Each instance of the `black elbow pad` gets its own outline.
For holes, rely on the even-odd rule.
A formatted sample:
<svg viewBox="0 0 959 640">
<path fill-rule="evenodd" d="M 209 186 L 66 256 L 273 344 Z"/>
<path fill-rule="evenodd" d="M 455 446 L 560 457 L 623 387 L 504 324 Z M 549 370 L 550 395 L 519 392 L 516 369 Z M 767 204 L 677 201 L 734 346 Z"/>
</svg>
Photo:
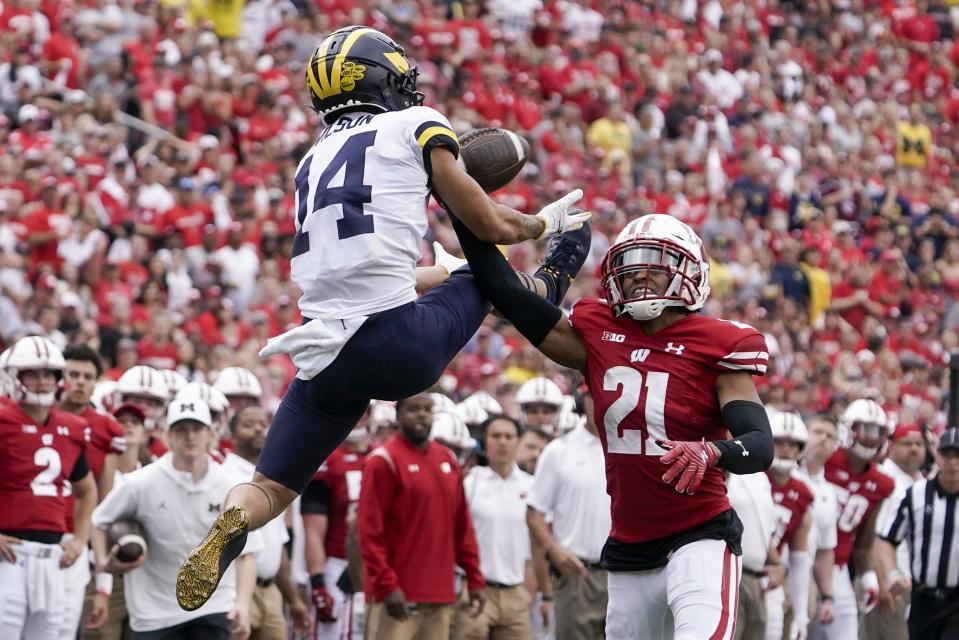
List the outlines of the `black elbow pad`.
<svg viewBox="0 0 959 640">
<path fill-rule="evenodd" d="M 723 453 L 718 465 L 732 473 L 741 474 L 757 473 L 765 470 L 771 465 L 773 458 L 773 440 L 768 415 L 761 404 L 744 400 L 734 400 L 722 407 L 723 419 L 733 438 L 729 440 L 713 442 Z"/>
</svg>

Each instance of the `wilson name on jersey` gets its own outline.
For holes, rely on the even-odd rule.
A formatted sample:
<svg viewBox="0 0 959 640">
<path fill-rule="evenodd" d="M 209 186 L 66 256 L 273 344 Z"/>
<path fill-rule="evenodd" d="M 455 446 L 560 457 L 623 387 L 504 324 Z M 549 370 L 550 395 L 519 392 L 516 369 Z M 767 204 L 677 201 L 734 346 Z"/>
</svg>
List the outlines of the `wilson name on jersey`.
<svg viewBox="0 0 959 640">
<path fill-rule="evenodd" d="M 765 373 L 768 354 L 764 338 L 750 325 L 691 314 L 649 337 L 638 322 L 628 317 L 614 318 L 605 300 L 583 298 L 574 307 L 569 321 L 587 346 L 587 384 L 594 402 L 594 414 L 606 455 L 607 487 L 612 503 L 612 538 L 621 542 L 643 542 L 679 533 L 706 521 L 729 509 L 722 469 L 708 468 L 702 484 L 695 495 L 679 494 L 661 479 L 667 468 L 659 458 L 666 451 L 655 442 L 659 439 L 690 441 L 727 439 L 729 435 L 722 417 L 715 387 L 718 376 L 728 371 L 747 371 L 759 376 Z"/>
<path fill-rule="evenodd" d="M 349 319 L 387 310 L 415 300 L 415 267 L 421 257 L 423 239 L 427 230 L 426 204 L 430 193 L 430 150 L 443 145 L 458 155 L 457 139 L 445 117 L 429 107 L 412 107 L 406 110 L 379 114 L 351 113 L 342 116 L 323 131 L 298 166 L 295 178 L 295 227 L 291 276 L 304 293 L 299 302 L 303 315 L 310 318 Z"/>
</svg>

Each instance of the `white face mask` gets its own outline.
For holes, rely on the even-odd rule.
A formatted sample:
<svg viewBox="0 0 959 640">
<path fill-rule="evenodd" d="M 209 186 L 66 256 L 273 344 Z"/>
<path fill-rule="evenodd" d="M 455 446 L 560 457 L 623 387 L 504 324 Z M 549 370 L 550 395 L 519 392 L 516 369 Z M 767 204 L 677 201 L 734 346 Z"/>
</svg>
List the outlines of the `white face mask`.
<svg viewBox="0 0 959 640">
<path fill-rule="evenodd" d="M 785 474 L 790 473 L 797 467 L 797 460 L 780 458 L 774 458 L 774 460 L 770 466 L 770 469 L 775 472 Z"/>
<path fill-rule="evenodd" d="M 37 393 L 28 391 L 24 389 L 22 392 L 22 398 L 21 403 L 29 406 L 33 406 L 47 408 L 53 407 L 56 403 L 56 391 L 53 391 L 45 393 Z"/>
<path fill-rule="evenodd" d="M 858 458 L 868 461 L 873 459 L 878 452 L 880 447 L 879 446 L 871 447 L 867 447 L 856 441 L 849 449 L 849 452 Z"/>
</svg>

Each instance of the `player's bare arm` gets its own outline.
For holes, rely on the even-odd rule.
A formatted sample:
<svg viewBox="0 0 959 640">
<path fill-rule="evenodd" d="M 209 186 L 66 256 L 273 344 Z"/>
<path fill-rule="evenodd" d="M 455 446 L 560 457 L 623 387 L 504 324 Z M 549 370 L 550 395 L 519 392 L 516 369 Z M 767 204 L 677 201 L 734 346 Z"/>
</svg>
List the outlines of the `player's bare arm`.
<svg viewBox="0 0 959 640">
<path fill-rule="evenodd" d="M 582 191 L 578 189 L 546 207 L 536 216 L 527 215 L 509 207 L 495 203 L 456 161 L 454 154 L 446 147 L 435 147 L 430 153 L 432 168 L 432 185 L 435 192 L 443 202 L 480 240 L 501 244 L 513 244 L 531 239 L 536 239 L 578 228 L 590 217 L 590 213 L 570 212 L 571 207 L 582 197 Z"/>
<path fill-rule="evenodd" d="M 89 539 L 91 526 L 91 515 L 97 503 L 97 489 L 92 472 L 88 472 L 83 478 L 73 483 L 73 489 L 75 498 L 74 511 L 75 525 L 74 523 L 73 539 L 60 545 L 65 549 L 60 562 L 62 567 L 67 567 L 73 564 L 87 545 Z"/>
<path fill-rule="evenodd" d="M 875 537 L 876 522 L 878 517 L 879 509 L 873 509 L 858 528 L 853 548 L 852 557 L 854 564 L 859 575 L 873 570 L 872 550 Z"/>
</svg>

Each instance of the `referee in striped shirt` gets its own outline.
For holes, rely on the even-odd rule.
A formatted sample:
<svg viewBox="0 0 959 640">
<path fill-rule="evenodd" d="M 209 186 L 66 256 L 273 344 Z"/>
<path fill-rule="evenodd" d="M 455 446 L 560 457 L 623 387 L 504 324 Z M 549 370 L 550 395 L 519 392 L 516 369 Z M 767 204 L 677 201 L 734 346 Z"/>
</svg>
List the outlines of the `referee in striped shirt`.
<svg viewBox="0 0 959 640">
<path fill-rule="evenodd" d="M 898 595 L 910 587 L 910 579 L 897 570 L 895 546 L 908 539 L 911 561 L 911 606 L 908 623 L 910 640 L 959 640 L 959 543 L 955 539 L 959 526 L 957 503 L 959 496 L 959 428 L 945 430 L 940 439 L 935 457 L 939 472 L 932 478 L 919 480 L 907 491 L 894 518 L 876 541 L 879 566 L 892 593 Z"/>
</svg>

